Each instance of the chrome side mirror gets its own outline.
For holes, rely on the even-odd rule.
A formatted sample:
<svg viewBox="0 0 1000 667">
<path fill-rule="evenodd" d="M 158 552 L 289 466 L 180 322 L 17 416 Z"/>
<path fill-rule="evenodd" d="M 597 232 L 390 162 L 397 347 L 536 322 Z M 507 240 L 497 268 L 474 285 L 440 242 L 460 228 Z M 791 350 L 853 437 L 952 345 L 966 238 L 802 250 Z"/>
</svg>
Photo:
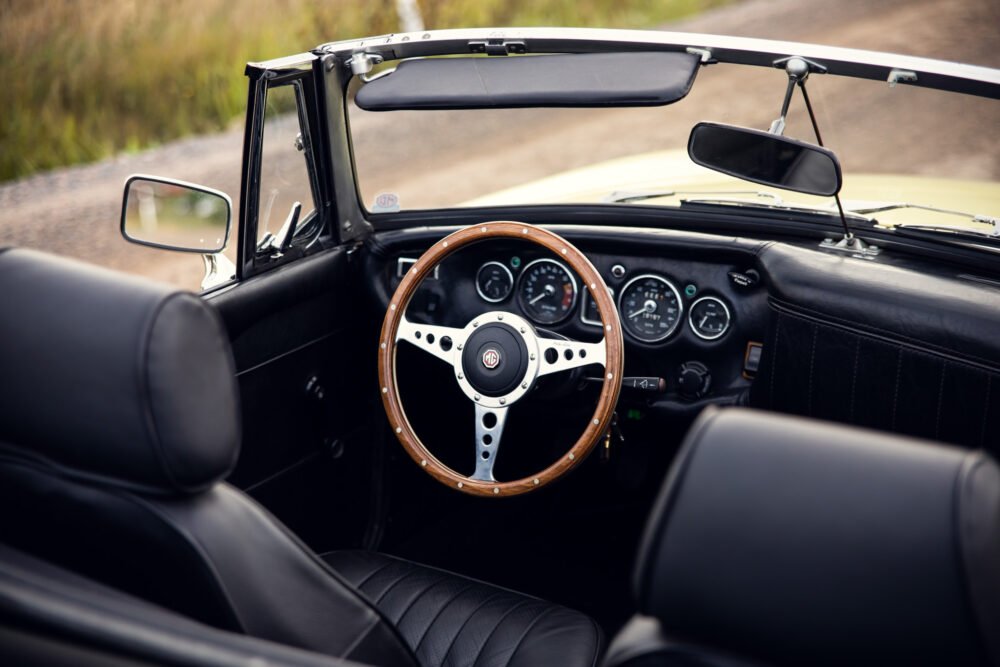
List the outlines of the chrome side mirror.
<svg viewBox="0 0 1000 667">
<path fill-rule="evenodd" d="M 121 221 L 121 233 L 126 240 L 133 243 L 170 250 L 211 254 L 223 251 L 228 241 L 232 218 L 232 201 L 226 194 L 216 190 L 176 180 L 144 175 L 132 175 L 125 183 Z"/>
</svg>

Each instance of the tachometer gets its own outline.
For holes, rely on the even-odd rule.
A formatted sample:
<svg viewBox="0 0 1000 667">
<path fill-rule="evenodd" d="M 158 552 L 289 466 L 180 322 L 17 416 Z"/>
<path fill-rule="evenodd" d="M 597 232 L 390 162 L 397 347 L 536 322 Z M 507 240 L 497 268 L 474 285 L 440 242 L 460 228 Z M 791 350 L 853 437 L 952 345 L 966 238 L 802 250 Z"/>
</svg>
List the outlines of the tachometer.
<svg viewBox="0 0 1000 667">
<path fill-rule="evenodd" d="M 730 326 L 730 313 L 725 303 L 716 297 L 707 296 L 699 299 L 691 305 L 688 320 L 692 330 L 697 336 L 705 340 L 715 340 L 724 335 Z"/>
<path fill-rule="evenodd" d="M 619 301 L 619 311 L 623 328 L 636 339 L 648 343 L 661 341 L 673 334 L 681 320 L 683 306 L 679 293 L 672 283 L 662 277 L 651 274 L 645 274 L 630 280 L 623 289 Z"/>
<path fill-rule="evenodd" d="M 513 277 L 509 269 L 499 262 L 491 261 L 484 264 L 479 268 L 476 278 L 476 286 L 479 296 L 487 302 L 496 303 L 503 301 L 508 297 L 513 287 Z"/>
<path fill-rule="evenodd" d="M 530 319 L 540 324 L 555 324 L 565 319 L 572 311 L 577 299 L 577 288 L 576 281 L 569 269 L 557 261 L 546 259 L 538 259 L 526 265 L 519 279 L 518 297 L 519 305 Z"/>
</svg>

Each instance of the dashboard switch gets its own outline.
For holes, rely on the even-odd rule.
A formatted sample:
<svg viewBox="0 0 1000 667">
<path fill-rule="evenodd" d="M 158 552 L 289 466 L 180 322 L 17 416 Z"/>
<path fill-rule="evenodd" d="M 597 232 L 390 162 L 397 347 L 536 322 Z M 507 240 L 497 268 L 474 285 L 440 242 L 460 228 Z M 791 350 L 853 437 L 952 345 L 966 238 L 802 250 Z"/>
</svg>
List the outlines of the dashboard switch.
<svg viewBox="0 0 1000 667">
<path fill-rule="evenodd" d="M 679 393 L 685 398 L 690 399 L 697 399 L 706 395 L 710 389 L 711 383 L 711 375 L 707 367 L 700 362 L 694 361 L 689 361 L 682 364 L 679 369 L 677 380 Z"/>
<path fill-rule="evenodd" d="M 744 289 L 751 289 L 757 285 L 760 280 L 760 274 L 754 269 L 748 269 L 745 271 L 732 271 L 727 274 L 731 281 L 736 287 Z"/>
</svg>

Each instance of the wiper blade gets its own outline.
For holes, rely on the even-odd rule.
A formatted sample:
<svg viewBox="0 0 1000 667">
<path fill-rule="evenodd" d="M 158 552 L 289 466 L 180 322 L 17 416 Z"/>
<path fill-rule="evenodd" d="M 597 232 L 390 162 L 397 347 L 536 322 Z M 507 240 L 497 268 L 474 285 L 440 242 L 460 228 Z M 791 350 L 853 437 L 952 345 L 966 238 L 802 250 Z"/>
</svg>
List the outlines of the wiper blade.
<svg viewBox="0 0 1000 667">
<path fill-rule="evenodd" d="M 926 205 L 904 202 L 886 202 L 864 207 L 855 207 L 845 209 L 854 213 L 869 214 L 901 209 L 914 209 L 935 212 L 967 218 L 975 222 L 992 225 L 995 231 L 1000 227 L 1000 218 L 980 214 L 976 214 Z M 948 230 L 947 226 L 940 226 Z M 940 227 L 933 225 L 929 227 Z"/>
<path fill-rule="evenodd" d="M 602 200 L 608 203 L 630 203 L 650 199 L 672 197 L 684 195 L 698 195 L 702 197 L 681 199 L 682 204 L 716 205 L 721 206 L 755 208 L 765 210 L 777 210 L 839 216 L 838 210 L 787 203 L 774 193 L 749 190 L 717 191 L 697 191 L 663 190 L 661 191 L 615 191 Z M 855 213 L 845 214 L 853 220 L 873 224 L 874 219 Z M 770 201 L 753 201 L 745 199 L 731 199 L 723 197 L 749 195 Z"/>
<path fill-rule="evenodd" d="M 1000 241 L 1000 229 L 995 225 L 991 231 L 973 229 L 957 226 L 918 224 L 899 224 L 892 227 L 894 231 L 925 233 L 929 235 L 948 235 L 963 240 L 969 240 L 975 242 L 986 240 L 993 242 Z"/>
<path fill-rule="evenodd" d="M 769 192 L 748 190 L 720 191 L 695 191 L 673 190 L 651 190 L 649 191 L 613 191 L 601 201 L 608 203 L 630 203 L 649 199 L 673 197 L 683 195 L 698 195 L 719 196 L 742 195 L 752 195 L 758 197 L 771 199 L 776 204 L 783 204 L 782 199 L 777 195 Z"/>
</svg>

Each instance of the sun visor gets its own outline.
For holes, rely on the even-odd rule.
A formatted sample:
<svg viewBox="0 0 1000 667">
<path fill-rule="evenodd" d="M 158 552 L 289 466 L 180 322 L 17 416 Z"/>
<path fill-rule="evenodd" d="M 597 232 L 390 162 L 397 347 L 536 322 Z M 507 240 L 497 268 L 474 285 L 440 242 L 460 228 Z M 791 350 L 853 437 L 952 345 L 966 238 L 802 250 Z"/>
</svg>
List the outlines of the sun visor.
<svg viewBox="0 0 1000 667">
<path fill-rule="evenodd" d="M 628 52 L 492 57 L 434 58 L 405 60 L 393 72 L 364 84 L 356 95 L 357 106 L 368 111 L 542 107 L 660 106 L 675 102 L 686 96 L 695 78 L 700 60 L 699 56 L 678 52 Z"/>
</svg>

